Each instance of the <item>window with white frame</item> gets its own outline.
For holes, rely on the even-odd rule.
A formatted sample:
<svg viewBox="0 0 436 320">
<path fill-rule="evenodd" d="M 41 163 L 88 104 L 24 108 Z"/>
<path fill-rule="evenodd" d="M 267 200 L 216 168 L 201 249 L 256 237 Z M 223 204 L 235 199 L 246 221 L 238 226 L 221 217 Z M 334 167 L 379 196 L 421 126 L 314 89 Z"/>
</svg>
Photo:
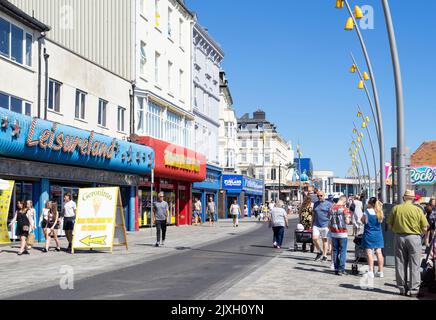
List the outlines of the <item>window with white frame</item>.
<svg viewBox="0 0 436 320">
<path fill-rule="evenodd" d="M 265 156 L 265 163 L 270 163 L 271 161 L 271 154 L 270 153 L 266 153 Z"/>
<path fill-rule="evenodd" d="M 49 82 L 49 94 L 48 109 L 52 111 L 59 112 L 60 112 L 60 94 L 62 84 L 59 82 L 52 79 L 50 79 Z"/>
<path fill-rule="evenodd" d="M 241 142 L 241 147 L 243 148 L 247 148 L 247 140 L 246 139 L 242 139 Z"/>
<path fill-rule="evenodd" d="M 146 43 L 143 41 L 141 41 L 140 46 L 140 73 L 143 77 L 145 75 L 147 58 L 146 51 Z"/>
<path fill-rule="evenodd" d="M 197 108 L 198 108 L 198 88 L 195 84 L 194 89 L 194 107 Z"/>
<path fill-rule="evenodd" d="M 189 148 L 191 148 L 192 138 L 192 132 L 193 122 L 186 119 L 184 120 L 183 137 L 184 143 L 184 147 Z"/>
<path fill-rule="evenodd" d="M 184 71 L 180 69 L 179 72 L 179 96 L 181 100 L 184 100 Z"/>
<path fill-rule="evenodd" d="M 233 168 L 235 167 L 235 163 L 234 150 L 228 149 L 225 154 L 225 167 L 228 168 Z"/>
<path fill-rule="evenodd" d="M 164 140 L 164 119 L 163 117 L 164 109 L 155 103 L 150 100 L 147 106 L 146 121 L 144 130 L 145 134 L 154 138 Z"/>
<path fill-rule="evenodd" d="M 258 146 L 259 142 L 257 137 L 253 137 L 253 148 L 258 148 Z"/>
<path fill-rule="evenodd" d="M 101 126 L 106 127 L 107 106 L 108 102 L 102 99 L 99 99 L 98 112 L 98 124 Z"/>
<path fill-rule="evenodd" d="M 125 113 L 126 109 L 120 106 L 118 106 L 117 121 L 117 130 L 120 132 L 125 132 Z"/>
<path fill-rule="evenodd" d="M 172 36 L 172 9 L 170 8 L 168 8 L 168 22 L 167 33 L 169 38 L 173 37 Z"/>
<path fill-rule="evenodd" d="M 246 153 L 242 153 L 241 156 L 241 161 L 242 163 L 246 163 L 247 161 L 247 154 Z"/>
<path fill-rule="evenodd" d="M 255 151 L 254 149 L 253 156 L 253 164 L 257 165 L 259 161 L 259 156 L 256 149 Z"/>
<path fill-rule="evenodd" d="M 160 79 L 159 76 L 159 70 L 160 58 L 160 54 L 157 52 L 155 52 L 155 80 L 156 84 L 159 84 Z"/>
<path fill-rule="evenodd" d="M 182 49 L 183 47 L 183 31 L 184 23 L 182 19 L 179 19 L 179 45 Z"/>
<path fill-rule="evenodd" d="M 173 63 L 170 61 L 168 61 L 168 91 L 171 93 L 173 93 L 172 75 L 173 73 Z"/>
<path fill-rule="evenodd" d="M 86 95 L 88 95 L 84 92 L 79 90 L 76 90 L 76 94 L 75 113 L 75 118 L 81 120 L 85 120 L 86 108 Z"/>
<path fill-rule="evenodd" d="M 141 97 L 138 98 L 137 109 L 137 124 L 138 122 L 137 130 L 139 133 L 143 133 L 144 132 L 144 128 L 145 110 L 145 99 Z"/>
<path fill-rule="evenodd" d="M 31 116 L 31 103 L 17 97 L 11 96 L 7 94 L 0 92 L 0 108 L 2 108 L 18 113 L 26 115 Z"/>
<path fill-rule="evenodd" d="M 1 18 L 0 19 L 0 54 L 13 61 L 23 65 L 32 66 L 32 45 L 33 39 L 31 34 L 27 33 L 21 28 Z"/>
<path fill-rule="evenodd" d="M 168 110 L 167 112 L 166 131 L 167 136 L 166 139 L 168 142 L 176 144 L 181 145 L 183 144 L 182 139 L 182 134 L 181 136 L 182 130 L 182 117 Z"/>
</svg>

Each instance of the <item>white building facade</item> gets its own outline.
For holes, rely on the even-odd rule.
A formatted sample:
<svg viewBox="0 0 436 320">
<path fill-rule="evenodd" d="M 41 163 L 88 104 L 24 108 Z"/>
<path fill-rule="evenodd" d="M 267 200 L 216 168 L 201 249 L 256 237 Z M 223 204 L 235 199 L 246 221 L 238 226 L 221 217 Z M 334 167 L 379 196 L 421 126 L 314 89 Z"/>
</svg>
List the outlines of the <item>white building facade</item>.
<svg viewBox="0 0 436 320">
<path fill-rule="evenodd" d="M 195 131 L 194 135 L 195 145 L 195 150 L 205 155 L 209 164 L 219 165 L 219 151 L 218 142 L 219 128 L 220 124 L 218 121 L 220 110 L 220 64 L 224 56 L 224 52 L 209 34 L 207 30 L 200 25 L 197 20 L 194 26 L 193 31 L 193 98 L 192 103 L 195 116 Z"/>
<path fill-rule="evenodd" d="M 219 118 L 219 157 L 220 167 L 222 167 L 226 173 L 239 173 L 239 164 L 237 161 L 238 148 L 237 141 L 237 126 L 238 128 L 237 117 L 235 111 L 233 108 L 233 100 L 230 89 L 228 80 L 224 71 L 220 71 L 220 95 Z"/>
<path fill-rule="evenodd" d="M 140 136 L 146 136 L 165 141 L 188 148 L 193 148 L 194 115 L 192 111 L 192 93 L 191 89 L 192 81 L 192 58 L 193 16 L 184 5 L 183 1 L 171 0 L 162 0 L 148 1 L 136 1 L 136 14 L 135 65 L 135 110 L 134 133 Z"/>
<path fill-rule="evenodd" d="M 238 120 L 238 149 L 237 160 L 239 164 L 239 173 L 250 176 L 265 181 L 266 195 L 267 200 L 271 201 L 275 201 L 279 199 L 279 192 L 282 197 L 281 199 L 286 201 L 291 193 L 290 184 L 293 174 L 293 170 L 288 167 L 294 163 L 294 152 L 291 144 L 284 139 L 277 130 L 277 127 L 266 119 L 265 112 L 259 110 L 254 112 L 252 119 L 247 113 Z"/>
</svg>

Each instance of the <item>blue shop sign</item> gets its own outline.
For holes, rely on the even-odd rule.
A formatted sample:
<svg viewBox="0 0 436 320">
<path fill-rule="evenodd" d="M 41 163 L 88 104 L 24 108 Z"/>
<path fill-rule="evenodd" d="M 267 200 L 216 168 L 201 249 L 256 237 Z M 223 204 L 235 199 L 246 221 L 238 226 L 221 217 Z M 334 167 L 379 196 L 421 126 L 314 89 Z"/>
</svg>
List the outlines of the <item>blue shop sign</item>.
<svg viewBox="0 0 436 320">
<path fill-rule="evenodd" d="M 243 177 L 240 175 L 223 175 L 222 181 L 223 179 L 222 187 L 224 190 L 233 191 L 242 191 L 243 187 Z"/>
<path fill-rule="evenodd" d="M 148 147 L 112 138 L 107 136 L 44 120 L 23 115 L 0 108 L 0 119 L 1 123 L 0 134 L 0 155 L 52 163 L 70 165 L 135 174 L 149 174 L 154 166 L 154 151 Z"/>
<path fill-rule="evenodd" d="M 262 180 L 253 179 L 248 177 L 244 177 L 244 191 L 245 191 L 257 194 L 263 194 L 264 184 Z"/>
<path fill-rule="evenodd" d="M 214 167 L 207 166 L 206 178 L 203 182 L 195 183 L 194 182 L 193 188 L 197 189 L 214 190 L 219 190 L 220 188 L 220 182 L 222 173 L 221 170 L 212 168 Z"/>
</svg>

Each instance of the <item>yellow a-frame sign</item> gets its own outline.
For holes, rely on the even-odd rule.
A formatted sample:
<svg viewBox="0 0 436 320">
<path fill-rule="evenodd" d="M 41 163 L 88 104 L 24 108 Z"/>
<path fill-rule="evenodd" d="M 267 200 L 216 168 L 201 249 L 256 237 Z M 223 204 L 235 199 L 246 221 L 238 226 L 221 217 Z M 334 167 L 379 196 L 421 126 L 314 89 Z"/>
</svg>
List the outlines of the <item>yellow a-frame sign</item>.
<svg viewBox="0 0 436 320">
<path fill-rule="evenodd" d="M 77 210 L 72 249 L 73 255 L 75 250 L 88 249 L 110 249 L 112 253 L 114 246 L 125 246 L 128 251 L 128 246 L 125 221 L 124 216 L 124 209 L 122 203 L 120 190 L 117 186 L 112 188 L 98 188 L 80 189 Z"/>
</svg>

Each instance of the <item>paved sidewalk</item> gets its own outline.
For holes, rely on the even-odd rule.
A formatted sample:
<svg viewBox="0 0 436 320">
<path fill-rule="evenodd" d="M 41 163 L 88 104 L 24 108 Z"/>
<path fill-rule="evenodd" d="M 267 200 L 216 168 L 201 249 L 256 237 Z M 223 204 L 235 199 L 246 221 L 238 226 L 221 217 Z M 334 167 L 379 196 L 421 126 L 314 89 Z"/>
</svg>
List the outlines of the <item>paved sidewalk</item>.
<svg viewBox="0 0 436 320">
<path fill-rule="evenodd" d="M 63 275 L 60 267 L 65 266 L 72 267 L 74 271 L 74 279 L 79 280 L 99 274 L 124 268 L 143 262 L 155 260 L 161 257 L 180 253 L 189 248 L 197 248 L 216 241 L 221 241 L 232 236 L 249 232 L 263 226 L 249 219 L 241 220 L 238 228 L 233 228 L 231 221 L 222 220 L 213 227 L 207 225 L 197 226 L 169 227 L 165 247 L 155 248 L 155 230 L 152 238 L 150 229 L 145 229 L 135 233 L 128 233 L 129 251 L 124 248 L 114 248 L 114 253 L 93 251 L 80 251 L 73 255 L 62 252 L 55 252 L 53 247 L 49 253 L 42 253 L 43 244 L 36 244 L 30 255 L 18 256 L 19 244 L 15 243 L 11 246 L 0 246 L 0 300 L 22 293 L 58 285 Z M 62 239 L 62 247 L 67 247 L 66 240 Z"/>
<path fill-rule="evenodd" d="M 323 263 L 314 261 L 316 254 L 298 252 L 288 249 L 284 250 L 282 254 L 237 283 L 233 287 L 217 297 L 218 300 L 412 300 L 409 298 L 400 296 L 396 287 L 395 278 L 395 268 L 384 268 L 385 279 L 374 279 L 371 283 L 361 275 L 357 276 L 351 275 L 351 265 L 354 259 L 354 246 L 353 239 L 349 238 L 347 276 L 338 277 L 330 269 L 331 262 Z M 424 300 L 436 300 L 436 295 L 427 293 Z M 366 268 L 366 263 L 358 265 L 362 271 Z M 285 235 L 290 239 L 291 230 Z"/>
</svg>

